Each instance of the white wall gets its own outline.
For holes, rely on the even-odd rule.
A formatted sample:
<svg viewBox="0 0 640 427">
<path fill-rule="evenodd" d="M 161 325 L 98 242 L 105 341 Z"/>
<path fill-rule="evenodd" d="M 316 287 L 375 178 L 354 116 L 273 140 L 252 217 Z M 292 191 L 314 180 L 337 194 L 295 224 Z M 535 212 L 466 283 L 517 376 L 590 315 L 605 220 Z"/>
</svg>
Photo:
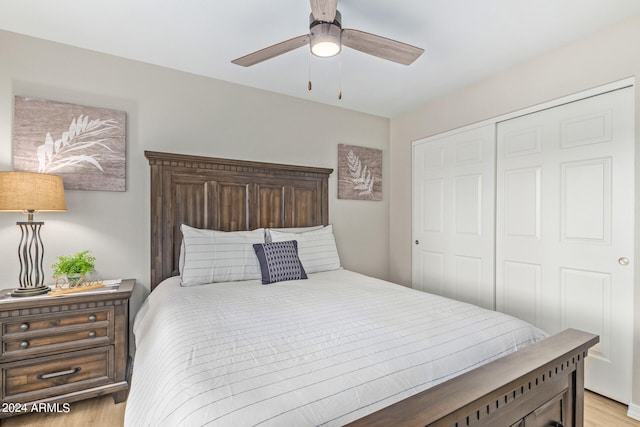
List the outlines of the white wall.
<svg viewBox="0 0 640 427">
<path fill-rule="evenodd" d="M 337 200 L 337 171 L 330 178 L 330 220 L 333 224 L 343 265 L 347 268 L 380 278 L 386 278 L 388 273 L 388 210 L 389 206 L 388 165 L 389 119 L 354 112 L 94 52 L 0 31 L 0 170 L 12 170 L 12 132 L 13 98 L 19 95 L 127 111 L 127 192 L 66 191 L 67 213 L 42 213 L 37 218 L 46 221 L 43 231 L 46 273 L 51 276 L 50 266 L 58 255 L 89 249 L 97 257 L 97 269 L 104 278 L 136 278 L 139 285 L 133 305 L 136 310 L 149 289 L 149 167 L 143 150 L 163 151 L 208 156 L 336 168 L 338 142 L 383 149 L 383 202 Z M 14 222 L 23 220 L 22 214 L 0 212 L 0 288 L 16 287 L 19 267 L 17 251 L 20 234 Z"/>
<path fill-rule="evenodd" d="M 640 84 L 640 50 L 637 45 L 640 38 L 640 16 L 580 40 L 529 62 L 524 63 L 455 93 L 451 94 L 391 120 L 390 245 L 390 280 L 410 286 L 411 275 L 411 141 L 501 115 L 629 77 L 636 77 L 636 84 Z M 636 292 L 634 378 L 633 403 L 640 406 L 640 292 Z M 636 254 L 640 254 L 640 197 L 636 196 Z M 640 90 L 636 87 L 636 136 L 640 141 Z M 636 152 L 636 170 L 640 170 L 640 147 Z M 636 189 L 640 189 L 640 174 L 636 173 Z M 640 269 L 635 267 L 637 282 L 640 278 Z"/>
</svg>

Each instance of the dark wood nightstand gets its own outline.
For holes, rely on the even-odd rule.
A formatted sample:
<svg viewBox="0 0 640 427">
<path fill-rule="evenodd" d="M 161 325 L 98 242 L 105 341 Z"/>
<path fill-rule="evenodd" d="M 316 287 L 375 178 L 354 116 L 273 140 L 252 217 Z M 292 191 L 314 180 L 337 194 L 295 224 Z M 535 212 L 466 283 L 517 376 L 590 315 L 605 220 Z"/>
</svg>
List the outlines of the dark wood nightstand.
<svg viewBox="0 0 640 427">
<path fill-rule="evenodd" d="M 34 404 L 61 404 L 108 394 L 112 394 L 116 403 L 126 400 L 129 387 L 128 335 L 129 331 L 129 299 L 135 285 L 135 280 L 129 279 L 121 282 L 117 289 L 88 291 L 53 297 L 49 296 L 16 298 L 5 298 L 12 290 L 0 291 L 0 370 L 1 378 L 0 401 L 0 418 L 31 411 Z"/>
</svg>

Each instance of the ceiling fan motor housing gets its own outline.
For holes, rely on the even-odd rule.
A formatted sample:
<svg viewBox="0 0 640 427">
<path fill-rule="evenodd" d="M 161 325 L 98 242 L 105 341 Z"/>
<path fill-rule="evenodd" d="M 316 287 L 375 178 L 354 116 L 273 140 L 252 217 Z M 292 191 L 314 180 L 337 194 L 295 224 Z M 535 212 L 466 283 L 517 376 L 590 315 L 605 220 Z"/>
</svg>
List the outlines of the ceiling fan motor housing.
<svg viewBox="0 0 640 427">
<path fill-rule="evenodd" d="M 336 11 L 336 15 L 333 22 L 326 22 L 315 19 L 312 13 L 310 16 L 310 43 L 311 51 L 314 55 L 322 57 L 330 57 L 338 54 L 341 50 L 341 36 L 342 32 L 341 21 L 341 15 L 339 11 Z"/>
</svg>

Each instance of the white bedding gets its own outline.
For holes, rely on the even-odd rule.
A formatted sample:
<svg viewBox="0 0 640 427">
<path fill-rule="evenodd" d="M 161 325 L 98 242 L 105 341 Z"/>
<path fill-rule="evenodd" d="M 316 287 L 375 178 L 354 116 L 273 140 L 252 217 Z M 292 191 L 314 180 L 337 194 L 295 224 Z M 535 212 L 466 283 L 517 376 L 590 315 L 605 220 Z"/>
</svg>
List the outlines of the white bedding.
<svg viewBox="0 0 640 427">
<path fill-rule="evenodd" d="M 517 319 L 471 305 L 409 289 L 345 270 L 309 274 L 309 279 L 263 285 L 258 281 L 219 283 L 187 288 L 180 287 L 178 278 L 169 279 L 156 288 L 142 306 L 134 326 L 137 347 L 131 388 L 126 408 L 125 427 L 154 426 L 291 426 L 342 425 L 483 364 L 544 338 L 543 332 Z"/>
</svg>

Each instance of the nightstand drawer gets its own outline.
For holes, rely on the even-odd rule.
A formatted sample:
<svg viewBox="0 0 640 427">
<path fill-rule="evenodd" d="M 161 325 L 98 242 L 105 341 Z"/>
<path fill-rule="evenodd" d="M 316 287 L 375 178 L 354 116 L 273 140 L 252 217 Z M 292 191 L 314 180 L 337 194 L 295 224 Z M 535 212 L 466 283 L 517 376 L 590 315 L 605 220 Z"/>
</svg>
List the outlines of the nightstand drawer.
<svg viewBox="0 0 640 427">
<path fill-rule="evenodd" d="M 5 364 L 2 368 L 2 375 L 5 381 L 2 399 L 9 402 L 32 401 L 42 396 L 48 396 L 54 394 L 64 394 L 83 389 L 109 383 L 114 381 L 114 375 L 111 367 L 113 363 L 113 346 L 95 349 L 73 352 L 62 355 L 31 359 L 31 360 Z"/>
<path fill-rule="evenodd" d="M 16 358 L 22 359 L 28 356 L 37 356 L 84 347 L 94 347 L 106 345 L 113 343 L 114 337 L 113 315 L 114 311 L 113 307 L 102 307 L 98 309 L 82 310 L 74 310 L 70 312 L 35 316 L 17 316 L 9 322 L 2 322 L 2 341 L 0 351 L 0 360 L 6 360 Z"/>
<path fill-rule="evenodd" d="M 89 324 L 101 321 L 108 321 L 111 317 L 111 310 L 107 308 L 103 308 L 95 310 L 88 310 L 76 311 L 63 315 L 54 315 L 43 319 L 43 316 L 31 317 L 26 317 L 11 323 L 5 323 L 2 332 L 3 335 L 19 333 L 30 331 L 52 330 L 61 327 L 76 325 Z"/>
<path fill-rule="evenodd" d="M 110 340 L 108 334 L 108 325 L 105 321 L 100 324 L 98 324 L 88 329 L 73 331 L 59 332 L 42 336 L 31 335 L 17 340 L 7 340 L 4 344 L 4 353 L 19 352 L 24 353 L 25 350 L 32 350 L 36 349 L 48 351 L 60 348 L 60 344 L 79 344 L 78 342 L 84 340 L 92 340 L 86 344 L 94 345 L 99 343 L 108 344 Z"/>
</svg>

